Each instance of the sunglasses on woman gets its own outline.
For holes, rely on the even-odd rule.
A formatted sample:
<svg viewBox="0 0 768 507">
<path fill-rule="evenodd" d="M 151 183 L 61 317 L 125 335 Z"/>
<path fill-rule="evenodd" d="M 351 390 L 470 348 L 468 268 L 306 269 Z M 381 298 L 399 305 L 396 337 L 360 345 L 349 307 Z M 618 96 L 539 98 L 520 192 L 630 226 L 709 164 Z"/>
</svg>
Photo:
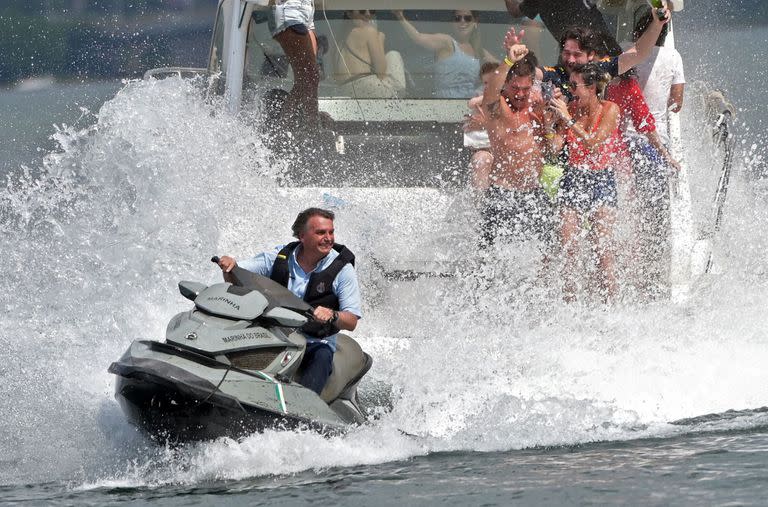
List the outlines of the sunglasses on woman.
<svg viewBox="0 0 768 507">
<path fill-rule="evenodd" d="M 474 21 L 474 17 L 471 15 L 455 15 L 454 20 L 456 22 L 470 22 Z"/>
<path fill-rule="evenodd" d="M 376 14 L 376 10 L 373 10 L 368 9 L 364 10 L 358 10 L 352 11 L 360 14 L 369 13 L 370 15 L 374 15 Z"/>
</svg>

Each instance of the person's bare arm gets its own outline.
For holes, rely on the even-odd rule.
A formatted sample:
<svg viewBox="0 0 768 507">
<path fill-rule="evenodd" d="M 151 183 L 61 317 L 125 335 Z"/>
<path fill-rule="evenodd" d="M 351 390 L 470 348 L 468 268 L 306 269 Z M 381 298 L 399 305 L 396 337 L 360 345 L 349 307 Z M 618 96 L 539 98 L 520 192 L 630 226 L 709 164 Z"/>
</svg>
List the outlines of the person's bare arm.
<svg viewBox="0 0 768 507">
<path fill-rule="evenodd" d="M 337 311 L 338 319 L 333 323 L 336 327 L 342 330 L 352 331 L 356 328 L 359 318 L 351 312 L 346 311 Z M 322 323 L 329 322 L 333 317 L 334 311 L 328 307 L 319 306 L 314 309 L 313 314 L 314 320 Z"/>
<path fill-rule="evenodd" d="M 657 131 L 653 131 L 645 134 L 650 143 L 659 153 L 665 160 L 670 167 L 679 172 L 681 168 L 679 163 L 674 159 L 663 143 L 658 135 Z"/>
<path fill-rule="evenodd" d="M 668 9 L 664 9 L 666 14 L 665 19 L 661 20 L 656 16 L 656 9 L 653 9 L 653 19 L 650 25 L 642 36 L 638 39 L 634 45 L 618 56 L 619 74 L 623 74 L 632 68 L 648 59 L 664 25 L 668 23 L 671 19 L 671 13 Z"/>
<path fill-rule="evenodd" d="M 366 43 L 369 52 L 374 73 L 382 80 L 387 74 L 387 64 L 384 49 L 384 39 L 385 35 L 372 26 L 366 28 Z"/>
<path fill-rule="evenodd" d="M 359 320 L 357 316 L 349 312 L 345 311 L 338 311 L 338 319 L 335 324 L 340 330 L 354 331 L 356 327 Z"/>
<path fill-rule="evenodd" d="M 485 86 L 482 101 L 481 110 L 484 113 L 493 113 L 494 106 L 499 100 L 501 91 L 505 81 L 507 73 L 510 68 L 506 63 L 502 63 L 498 67 L 488 81 L 487 85 Z"/>
<path fill-rule="evenodd" d="M 514 63 L 518 61 L 527 55 L 528 51 L 527 47 L 519 43 L 520 38 L 523 36 L 524 32 L 517 34 L 514 28 L 510 28 L 505 37 L 504 44 L 507 54 L 505 62 L 501 63 L 493 74 L 484 90 L 483 101 L 483 108 L 489 108 L 498 101 L 508 73 L 511 67 L 507 61 Z"/>
<path fill-rule="evenodd" d="M 602 104 L 603 112 L 600 123 L 594 131 L 587 131 L 580 123 L 575 123 L 568 127 L 573 134 L 580 139 L 587 148 L 593 152 L 612 135 L 618 126 L 619 113 L 619 109 L 617 105 L 607 101 Z M 561 99 L 553 99 L 552 104 L 554 109 L 561 118 L 563 122 L 568 123 L 572 118 L 567 108 L 567 104 Z"/>
<path fill-rule="evenodd" d="M 467 107 L 473 110 L 476 110 L 480 108 L 482 104 L 483 94 L 479 94 L 471 98 L 467 101 Z"/>
<path fill-rule="evenodd" d="M 551 155 L 551 147 L 550 142 L 554 137 L 554 130 L 547 122 L 541 102 L 532 104 L 532 116 L 534 119 L 535 131 L 534 140 L 539 146 L 542 152 L 546 155 Z"/>
<path fill-rule="evenodd" d="M 487 118 L 485 113 L 482 108 L 478 109 L 475 109 L 472 114 L 469 114 L 465 116 L 463 124 L 463 130 L 467 132 L 484 130 L 486 127 Z"/>
<path fill-rule="evenodd" d="M 670 91 L 670 95 L 668 99 L 668 107 L 675 113 L 679 113 L 681 109 L 683 104 L 684 92 L 685 84 L 683 83 L 681 84 L 675 84 L 671 85 Z"/>
<path fill-rule="evenodd" d="M 471 113 L 464 116 L 463 129 L 465 132 L 482 130 L 485 129 L 486 119 L 485 112 L 482 106 L 484 94 L 480 94 L 468 100 L 467 104 L 471 111 Z M 485 86 L 482 91 L 485 92 Z"/>
<path fill-rule="evenodd" d="M 539 116 L 541 118 L 542 126 L 541 134 L 542 136 L 541 145 L 545 153 L 548 157 L 553 158 L 559 154 L 562 149 L 564 142 L 564 126 L 558 115 L 553 109 L 550 103 L 542 103 Z"/>
<path fill-rule="evenodd" d="M 487 120 L 485 114 L 479 111 L 470 115 L 466 115 L 463 122 L 462 127 L 464 132 L 471 132 L 485 130 L 487 125 Z"/>
<path fill-rule="evenodd" d="M 235 259 L 229 256 L 222 256 L 219 260 L 218 264 L 222 271 L 224 281 L 231 283 L 234 283 L 234 277 L 231 272 L 236 266 L 237 268 L 237 263 Z"/>
<path fill-rule="evenodd" d="M 395 16 L 400 22 L 409 38 L 417 44 L 425 48 L 436 52 L 442 49 L 452 49 L 452 38 L 445 34 L 424 34 L 418 31 L 412 23 L 406 19 L 402 11 L 392 11 Z"/>
</svg>

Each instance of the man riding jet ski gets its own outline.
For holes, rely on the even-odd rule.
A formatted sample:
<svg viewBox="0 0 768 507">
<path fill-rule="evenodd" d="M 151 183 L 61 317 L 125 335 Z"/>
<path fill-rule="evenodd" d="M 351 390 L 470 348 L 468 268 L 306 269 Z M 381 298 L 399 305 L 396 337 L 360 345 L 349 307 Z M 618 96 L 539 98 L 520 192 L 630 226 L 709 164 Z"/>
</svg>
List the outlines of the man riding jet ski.
<svg viewBox="0 0 768 507">
<path fill-rule="evenodd" d="M 298 214 L 291 230 L 298 241 L 277 248 L 271 252 L 265 252 L 240 262 L 240 267 L 257 274 L 266 276 L 286 287 L 294 294 L 312 306 L 312 320 L 300 328 L 309 341 L 303 364 L 304 374 L 300 382 L 317 393 L 321 392 L 331 372 L 333 355 L 336 347 L 336 335 L 341 330 L 353 331 L 362 315 L 360 291 L 354 264 L 355 257 L 345 246 L 335 244 L 334 213 L 321 208 L 309 208 Z M 218 260 L 226 281 L 231 281 L 228 274 L 238 263 L 234 258 L 225 256 Z"/>
<path fill-rule="evenodd" d="M 182 294 L 196 304 L 191 311 L 176 315 L 168 324 L 165 342 L 135 341 L 120 359 L 109 367 L 109 372 L 117 375 L 116 398 L 130 421 L 153 435 L 174 440 L 196 440 L 230 436 L 236 437 L 266 428 L 306 426 L 323 431 L 339 430 L 350 424 L 363 423 L 366 418 L 358 403 L 357 385 L 373 363 L 352 338 L 338 332 L 341 311 L 311 306 L 281 284 L 215 257 L 214 262 L 225 268 L 228 282 L 206 286 L 200 283 L 183 281 L 178 285 Z M 318 385 L 317 372 L 312 373 L 312 361 L 303 361 L 310 340 L 327 343 L 332 337 L 335 342 L 335 352 L 331 354 L 332 368 L 321 365 L 320 372 L 331 369 L 332 373 Z M 312 328 L 325 327 L 329 332 L 322 338 L 309 338 L 299 330 L 309 322 Z M 322 323 L 317 315 L 327 311 L 330 315 Z"/>
</svg>

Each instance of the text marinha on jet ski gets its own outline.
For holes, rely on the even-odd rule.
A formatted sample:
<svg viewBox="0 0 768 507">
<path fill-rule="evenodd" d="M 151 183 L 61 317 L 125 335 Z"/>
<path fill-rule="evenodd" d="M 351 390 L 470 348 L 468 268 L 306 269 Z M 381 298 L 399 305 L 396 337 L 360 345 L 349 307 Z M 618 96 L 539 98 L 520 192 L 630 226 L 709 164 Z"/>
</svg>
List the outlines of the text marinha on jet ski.
<svg viewBox="0 0 768 507">
<path fill-rule="evenodd" d="M 209 297 L 205 299 L 208 301 L 221 301 L 231 306 L 236 310 L 240 310 L 240 305 L 232 301 L 231 300 L 221 296 L 217 296 L 219 297 Z"/>
</svg>

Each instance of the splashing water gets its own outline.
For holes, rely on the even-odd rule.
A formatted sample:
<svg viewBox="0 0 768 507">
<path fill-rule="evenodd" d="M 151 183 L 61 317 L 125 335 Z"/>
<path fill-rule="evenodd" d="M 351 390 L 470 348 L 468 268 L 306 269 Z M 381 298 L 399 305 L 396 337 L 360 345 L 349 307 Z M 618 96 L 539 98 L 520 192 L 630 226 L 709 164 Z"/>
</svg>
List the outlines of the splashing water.
<svg viewBox="0 0 768 507">
<path fill-rule="evenodd" d="M 451 198 L 440 192 L 418 194 L 408 189 L 293 189 L 276 184 L 286 164 L 272 162 L 253 122 L 219 113 L 220 105 L 204 100 L 195 82 L 173 78 L 129 83 L 97 113 L 93 127 L 59 129 L 55 134 L 60 150 L 47 156 L 41 169 L 23 169 L 9 176 L 0 196 L 4 290 L 0 297 L 5 316 L 0 325 L 3 410 L 0 420 L 1 483 L 65 481 L 78 488 L 187 484 L 401 460 L 438 451 L 487 451 L 670 435 L 700 429 L 718 429 L 717 423 L 672 425 L 668 422 L 727 410 L 763 407 L 768 397 L 763 371 L 768 352 L 763 310 L 768 300 L 766 213 L 768 184 L 735 176 L 717 254 L 722 274 L 699 281 L 687 303 L 674 305 L 667 301 L 604 308 L 562 304 L 558 295 L 513 275 L 521 255 L 498 259 L 497 277 L 488 281 L 472 276 L 397 282 L 386 279 L 370 258 L 412 252 L 416 245 L 431 244 L 425 255 L 438 258 L 463 247 L 471 225 L 457 219 Z M 368 425 L 329 439 L 310 432 L 269 431 L 236 441 L 226 439 L 171 448 L 146 440 L 126 423 L 112 395 L 113 381 L 106 369 L 134 339 L 161 339 L 167 319 L 187 306 L 176 290 L 178 279 L 217 280 L 219 275 L 206 260 L 215 252 L 243 257 L 284 242 L 295 211 L 314 204 L 337 207 L 339 239 L 358 253 L 365 317 L 354 335 L 376 361 L 367 379 L 392 385 L 393 408 Z M 765 424 L 764 415 L 755 414 L 720 423 L 723 428 Z M 738 174 L 744 174 L 755 153 L 744 156 Z"/>
</svg>

